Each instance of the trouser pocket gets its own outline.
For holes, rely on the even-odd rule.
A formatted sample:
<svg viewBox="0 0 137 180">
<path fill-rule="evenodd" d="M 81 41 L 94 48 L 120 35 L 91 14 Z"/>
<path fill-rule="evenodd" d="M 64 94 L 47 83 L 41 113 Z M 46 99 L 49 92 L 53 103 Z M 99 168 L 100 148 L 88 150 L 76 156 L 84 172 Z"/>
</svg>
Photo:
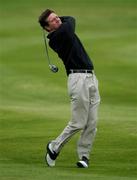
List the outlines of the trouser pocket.
<svg viewBox="0 0 137 180">
<path fill-rule="evenodd" d="M 77 93 L 78 89 L 78 84 L 80 80 L 80 74 L 76 73 L 77 74 L 70 74 L 68 78 L 68 93 L 70 97 L 74 94 Z"/>
</svg>

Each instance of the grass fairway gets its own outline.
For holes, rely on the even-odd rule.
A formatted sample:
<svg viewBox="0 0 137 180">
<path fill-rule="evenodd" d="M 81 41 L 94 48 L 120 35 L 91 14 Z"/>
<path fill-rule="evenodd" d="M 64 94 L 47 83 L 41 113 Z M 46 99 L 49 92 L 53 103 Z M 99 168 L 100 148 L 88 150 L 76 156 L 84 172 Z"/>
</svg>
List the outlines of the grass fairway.
<svg viewBox="0 0 137 180">
<path fill-rule="evenodd" d="M 133 180 L 137 179 L 137 79 L 137 17 L 136 13 L 137 9 L 137 0 L 54 0 L 0 0 L 0 85 L 0 180 L 85 180 Z M 56 137 L 64 128 L 70 117 L 70 107 L 66 84 L 67 78 L 65 74 L 63 65 L 54 52 L 50 49 L 50 55 L 56 65 L 57 64 L 60 70 L 57 74 L 51 73 L 48 68 L 44 53 L 44 44 L 41 30 L 37 22 L 38 16 L 46 8 L 52 8 L 61 15 L 73 15 L 77 20 L 77 33 L 84 44 L 95 65 L 96 73 L 100 83 L 100 90 L 102 101 L 99 113 L 98 131 L 91 156 L 90 168 L 86 169 L 78 169 L 75 164 L 77 160 L 76 145 L 78 134 L 64 147 L 57 161 L 55 169 L 47 167 L 44 161 L 45 146 L 48 141 Z"/>
</svg>

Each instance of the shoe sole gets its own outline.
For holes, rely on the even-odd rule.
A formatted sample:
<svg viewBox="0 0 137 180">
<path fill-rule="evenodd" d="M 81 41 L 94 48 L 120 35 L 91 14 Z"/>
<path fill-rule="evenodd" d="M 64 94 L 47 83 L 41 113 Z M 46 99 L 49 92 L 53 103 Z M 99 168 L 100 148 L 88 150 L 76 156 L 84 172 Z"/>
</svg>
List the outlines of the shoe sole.
<svg viewBox="0 0 137 180">
<path fill-rule="evenodd" d="M 46 152 L 45 160 L 48 166 L 50 167 L 54 167 L 55 165 L 55 160 L 51 159 L 49 153 L 50 155 L 50 151 L 51 151 L 49 147 L 50 143 L 50 141 L 47 145 L 46 150 L 47 148 L 47 154 Z"/>
<path fill-rule="evenodd" d="M 54 167 L 55 165 L 55 160 L 52 160 L 49 155 L 48 153 L 47 153 L 45 158 L 46 162 L 49 167 Z"/>
</svg>

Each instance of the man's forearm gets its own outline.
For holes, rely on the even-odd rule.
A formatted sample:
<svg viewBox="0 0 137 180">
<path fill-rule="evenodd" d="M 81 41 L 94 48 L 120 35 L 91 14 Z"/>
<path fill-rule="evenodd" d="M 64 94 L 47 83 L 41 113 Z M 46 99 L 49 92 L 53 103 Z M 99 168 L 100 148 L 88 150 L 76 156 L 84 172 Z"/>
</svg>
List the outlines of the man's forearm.
<svg viewBox="0 0 137 180">
<path fill-rule="evenodd" d="M 63 24 L 64 23 L 68 23 L 71 27 L 74 32 L 75 30 L 75 19 L 73 17 L 69 16 L 61 16 L 60 18 Z"/>
</svg>

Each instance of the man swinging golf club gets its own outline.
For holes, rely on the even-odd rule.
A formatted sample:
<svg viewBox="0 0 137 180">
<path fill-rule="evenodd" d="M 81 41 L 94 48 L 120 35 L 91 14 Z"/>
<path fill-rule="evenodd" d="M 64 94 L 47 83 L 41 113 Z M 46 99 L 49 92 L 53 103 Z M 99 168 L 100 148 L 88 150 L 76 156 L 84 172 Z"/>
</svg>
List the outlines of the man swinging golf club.
<svg viewBox="0 0 137 180">
<path fill-rule="evenodd" d="M 47 145 L 47 150 L 45 158 L 47 165 L 51 167 L 55 166 L 55 161 L 59 154 L 62 148 L 74 134 L 81 130 L 81 135 L 77 145 L 77 151 L 79 159 L 76 166 L 83 168 L 88 168 L 89 164 L 90 153 L 93 145 L 93 141 L 96 133 L 97 113 L 98 108 L 100 101 L 100 97 L 98 87 L 98 81 L 95 76 L 93 64 L 78 37 L 75 33 L 75 19 L 69 16 L 65 16 L 59 17 L 54 11 L 47 9 L 41 14 L 39 18 L 39 22 L 43 29 L 49 32 L 47 37 L 49 40 L 49 45 L 58 55 L 62 60 L 64 64 L 68 78 L 68 91 L 71 101 L 71 119 L 61 134 L 55 139 L 50 141 Z"/>
</svg>

